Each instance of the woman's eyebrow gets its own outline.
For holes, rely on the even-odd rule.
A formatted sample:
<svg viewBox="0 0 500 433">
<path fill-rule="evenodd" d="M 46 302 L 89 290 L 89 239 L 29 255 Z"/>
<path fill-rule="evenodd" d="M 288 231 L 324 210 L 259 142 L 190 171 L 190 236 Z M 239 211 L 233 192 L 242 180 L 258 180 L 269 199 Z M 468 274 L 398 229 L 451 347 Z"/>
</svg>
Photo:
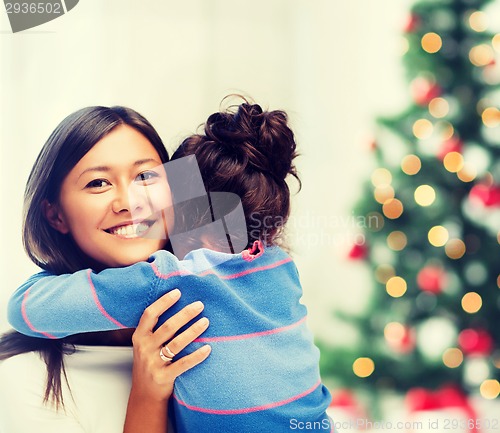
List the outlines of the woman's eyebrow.
<svg viewBox="0 0 500 433">
<path fill-rule="evenodd" d="M 78 179 L 80 179 L 82 175 L 88 172 L 107 172 L 111 171 L 111 167 L 107 166 L 96 166 L 94 167 L 90 167 L 86 169 L 79 175 Z M 139 166 L 150 162 L 154 162 L 156 164 L 161 165 L 161 161 L 160 163 L 157 159 L 151 158 L 146 158 L 144 159 L 138 160 L 133 163 L 133 166 Z"/>
</svg>

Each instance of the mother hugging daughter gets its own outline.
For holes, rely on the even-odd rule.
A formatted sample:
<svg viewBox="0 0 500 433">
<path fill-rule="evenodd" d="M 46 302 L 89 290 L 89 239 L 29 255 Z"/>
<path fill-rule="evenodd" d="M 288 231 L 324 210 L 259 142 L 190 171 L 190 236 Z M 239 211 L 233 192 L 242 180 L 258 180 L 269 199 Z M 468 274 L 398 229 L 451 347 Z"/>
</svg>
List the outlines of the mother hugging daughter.
<svg viewBox="0 0 500 433">
<path fill-rule="evenodd" d="M 185 138 L 168 163 L 168 154 L 153 127 L 139 113 L 124 107 L 88 107 L 65 118 L 48 139 L 34 165 L 26 187 L 23 240 L 28 256 L 45 271 L 33 276 L 14 293 L 9 303 L 9 320 L 15 331 L 5 334 L 0 341 L 0 433 L 33 431 L 56 433 L 97 432 L 110 433 L 289 432 L 297 422 L 308 423 L 320 431 L 331 431 L 333 426 L 325 411 L 331 399 L 318 374 L 319 353 L 306 326 L 306 309 L 300 302 L 302 291 L 295 266 L 289 255 L 278 246 L 281 224 L 269 225 L 268 221 L 286 222 L 290 209 L 290 192 L 285 180 L 288 175 L 297 176 L 293 162 L 296 155 L 296 143 L 284 111 L 263 111 L 259 105 L 244 102 L 234 108 L 210 115 L 202 133 Z M 187 225 L 198 228 L 217 225 L 216 196 L 222 193 L 232 193 L 240 198 L 247 229 L 233 238 L 225 225 L 225 239 L 209 230 L 191 230 L 190 237 L 203 236 L 189 243 L 187 237 L 181 257 L 174 256 L 168 237 Z M 207 208 L 172 205 L 181 201 L 170 166 L 194 155 L 207 196 Z M 245 248 L 234 250 L 239 241 Z M 196 319 L 203 310 L 205 317 Z"/>
</svg>

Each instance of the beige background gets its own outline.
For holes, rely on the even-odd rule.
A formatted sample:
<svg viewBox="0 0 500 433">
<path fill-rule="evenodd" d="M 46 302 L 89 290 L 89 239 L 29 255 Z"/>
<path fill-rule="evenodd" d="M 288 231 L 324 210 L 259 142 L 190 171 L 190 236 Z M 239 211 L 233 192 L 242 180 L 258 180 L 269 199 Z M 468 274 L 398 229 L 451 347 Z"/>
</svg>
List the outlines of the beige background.
<svg viewBox="0 0 500 433">
<path fill-rule="evenodd" d="M 8 295 L 36 269 L 23 254 L 20 238 L 22 194 L 29 171 L 40 148 L 56 124 L 70 112 L 87 105 L 127 105 L 143 113 L 156 127 L 170 150 L 218 107 L 220 100 L 231 91 L 244 92 L 266 107 L 289 111 L 302 155 L 298 161 L 304 188 L 295 198 L 289 238 L 301 275 L 312 328 L 320 336 L 336 343 L 350 335 L 331 319 L 332 310 L 338 308 L 359 309 L 370 286 L 369 276 L 363 265 L 345 260 L 346 249 L 355 238 L 357 228 L 351 217 L 351 207 L 359 195 L 362 181 L 369 176 L 373 162 L 368 148 L 375 115 L 395 112 L 404 106 L 408 94 L 400 59 L 402 47 L 401 33 L 410 0 L 351 1 L 325 0 L 196 0 L 184 1 L 83 0 L 67 15 L 37 28 L 12 35 L 5 13 L 0 13 L 1 107 L 1 255 L 0 328 L 6 328 L 5 305 Z"/>
</svg>

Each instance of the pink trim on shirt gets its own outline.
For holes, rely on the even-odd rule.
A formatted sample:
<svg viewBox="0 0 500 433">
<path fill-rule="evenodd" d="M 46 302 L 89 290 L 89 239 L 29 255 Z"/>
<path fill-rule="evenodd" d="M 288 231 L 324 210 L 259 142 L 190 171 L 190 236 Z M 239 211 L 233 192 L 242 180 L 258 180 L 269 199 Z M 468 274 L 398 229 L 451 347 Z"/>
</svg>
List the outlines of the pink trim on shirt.
<svg viewBox="0 0 500 433">
<path fill-rule="evenodd" d="M 240 409 L 211 409 L 205 408 L 189 405 L 184 402 L 177 397 L 175 393 L 173 395 L 176 400 L 182 405 L 191 410 L 210 414 L 221 415 L 230 415 L 245 414 L 260 411 L 266 410 L 281 406 L 290 403 L 299 399 L 311 393 L 321 384 L 321 380 L 318 380 L 312 387 L 301 393 L 284 400 L 263 405 L 251 407 Z"/>
<path fill-rule="evenodd" d="M 296 322 L 286 326 L 281 327 L 259 332 L 228 336 L 210 337 L 202 338 L 198 338 L 193 341 L 199 343 L 220 342 L 240 340 L 270 335 L 280 333 L 300 325 L 305 322 L 307 317 L 303 317 L 303 318 Z"/>
<path fill-rule="evenodd" d="M 264 247 L 262 242 L 260 241 L 255 241 L 252 246 L 252 247 L 246 250 L 245 250 L 241 253 L 243 259 L 249 262 L 261 256 L 264 252 Z"/>
<path fill-rule="evenodd" d="M 29 294 L 31 287 L 24 293 L 23 300 L 21 306 L 22 316 L 25 322 L 31 330 L 35 332 L 45 336 L 50 339 L 58 339 L 55 336 L 46 332 L 41 331 L 35 328 L 28 318 L 26 309 L 26 305 Z"/>
<path fill-rule="evenodd" d="M 128 328 L 122 324 L 117 320 L 110 315 L 109 314 L 104 308 L 100 302 L 97 295 L 95 287 L 91 278 L 91 271 L 90 268 L 87 272 L 87 275 L 89 284 L 93 299 L 97 307 L 103 316 L 120 328 L 124 329 Z"/>
</svg>

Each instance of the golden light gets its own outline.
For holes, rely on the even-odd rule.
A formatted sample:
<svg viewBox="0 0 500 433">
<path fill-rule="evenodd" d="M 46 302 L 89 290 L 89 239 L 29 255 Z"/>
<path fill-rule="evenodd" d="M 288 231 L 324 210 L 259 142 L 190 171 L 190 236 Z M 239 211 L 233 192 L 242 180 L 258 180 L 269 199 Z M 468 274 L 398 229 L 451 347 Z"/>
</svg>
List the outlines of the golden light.
<svg viewBox="0 0 500 433">
<path fill-rule="evenodd" d="M 462 240 L 458 239 L 451 239 L 446 243 L 445 248 L 445 252 L 448 257 L 455 260 L 460 259 L 464 255 L 466 251 L 466 247 L 464 242 Z"/>
<path fill-rule="evenodd" d="M 428 235 L 428 239 L 430 244 L 436 247 L 440 247 L 445 245 L 449 239 L 449 235 L 448 231 L 445 227 L 441 226 L 434 226 L 429 230 Z"/>
<path fill-rule="evenodd" d="M 370 376 L 373 372 L 375 368 L 375 364 L 371 358 L 364 357 L 360 357 L 355 360 L 353 364 L 353 371 L 357 376 L 362 378 Z"/>
<path fill-rule="evenodd" d="M 424 139 L 428 138 L 432 135 L 433 131 L 433 124 L 427 119 L 418 119 L 418 120 L 414 122 L 412 130 L 415 137 L 419 139 Z"/>
<path fill-rule="evenodd" d="M 408 175 L 414 175 L 418 173 L 420 171 L 421 167 L 421 161 L 419 157 L 415 155 L 411 154 L 404 157 L 401 163 L 401 168 L 404 173 Z"/>
<path fill-rule="evenodd" d="M 407 289 L 407 284 L 405 280 L 401 277 L 397 276 L 394 276 L 389 279 L 386 284 L 386 290 L 389 295 L 396 298 L 403 296 L 406 293 Z"/>
<path fill-rule="evenodd" d="M 480 386 L 480 392 L 482 397 L 486 399 L 494 399 L 498 397 L 500 393 L 500 382 L 497 380 L 493 379 L 489 379 L 484 381 L 483 381 L 481 385 Z"/>
<path fill-rule="evenodd" d="M 424 207 L 429 206 L 435 201 L 436 195 L 434 188 L 428 185 L 421 185 L 417 187 L 414 193 L 414 198 L 417 204 Z"/>
<path fill-rule="evenodd" d="M 500 290 L 500 273 L 497 277 L 497 286 Z"/>
<path fill-rule="evenodd" d="M 469 51 L 469 58 L 472 64 L 476 66 L 481 67 L 488 65 L 493 62 L 494 58 L 494 54 L 493 50 L 490 45 L 485 44 L 481 44 L 474 47 Z"/>
<path fill-rule="evenodd" d="M 471 164 L 468 164 L 466 161 L 462 169 L 457 172 L 457 176 L 461 181 L 466 182 L 472 182 L 477 176 L 477 171 L 475 167 Z"/>
<path fill-rule="evenodd" d="M 407 243 L 407 239 L 406 234 L 400 231 L 392 231 L 387 237 L 387 243 L 389 247 L 390 248 L 395 251 L 400 251 L 404 249 L 406 247 Z"/>
<path fill-rule="evenodd" d="M 454 173 L 459 171 L 463 168 L 464 164 L 464 160 L 462 155 L 458 152 L 450 152 L 445 155 L 445 156 L 443 160 L 443 164 L 446 169 L 450 172 Z"/>
<path fill-rule="evenodd" d="M 383 213 L 387 218 L 392 219 L 396 219 L 400 217 L 403 212 L 403 206 L 402 202 L 397 199 L 390 199 L 383 203 L 382 209 Z"/>
<path fill-rule="evenodd" d="M 500 123 L 500 111 L 498 108 L 494 107 L 488 107 L 483 111 L 481 116 L 483 122 L 486 127 L 492 128 L 497 127 Z"/>
<path fill-rule="evenodd" d="M 391 265 L 383 264 L 377 267 L 375 271 L 375 277 L 377 281 L 383 284 L 386 284 L 389 279 L 394 276 L 395 276 L 395 271 L 394 269 Z"/>
<path fill-rule="evenodd" d="M 473 13 L 472 13 L 469 18 L 469 24 L 471 28 L 472 29 L 477 32 L 483 32 L 487 30 L 488 26 L 487 17 L 485 13 L 481 11 L 477 11 Z"/>
<path fill-rule="evenodd" d="M 444 121 L 440 121 L 437 125 L 436 123 L 436 129 L 438 129 L 440 134 L 443 141 L 449 140 L 454 134 L 454 128 L 452 124 L 448 122 Z"/>
<path fill-rule="evenodd" d="M 429 32 L 422 37 L 421 41 L 421 45 L 424 50 L 425 51 L 429 53 L 435 53 L 439 51 L 441 49 L 442 45 L 442 41 L 441 37 L 437 34 L 433 32 Z"/>
<path fill-rule="evenodd" d="M 384 335 L 388 343 L 398 343 L 404 338 L 405 334 L 405 327 L 401 323 L 397 322 L 389 322 L 384 328 Z"/>
<path fill-rule="evenodd" d="M 474 292 L 468 292 L 462 297 L 461 304 L 464 311 L 470 314 L 476 313 L 481 309 L 482 305 L 482 298 L 478 293 Z"/>
<path fill-rule="evenodd" d="M 374 193 L 375 200 L 381 204 L 383 204 L 388 200 L 393 199 L 395 195 L 394 188 L 393 190 L 392 186 L 385 184 L 387 185 L 381 185 L 376 187 Z"/>
<path fill-rule="evenodd" d="M 464 358 L 461 350 L 457 348 L 449 348 L 443 353 L 442 358 L 443 362 L 447 367 L 451 368 L 455 368 L 459 367 L 462 363 Z"/>
<path fill-rule="evenodd" d="M 389 170 L 388 170 L 384 168 L 378 168 L 373 171 L 371 178 L 372 184 L 376 187 L 384 185 L 388 185 L 390 184 L 392 180 L 392 176 Z"/>
<path fill-rule="evenodd" d="M 432 99 L 429 104 L 429 111 L 432 116 L 436 118 L 442 118 L 446 116 L 449 112 L 449 104 L 447 100 L 441 97 L 437 97 L 437 98 Z"/>
<path fill-rule="evenodd" d="M 500 52 L 500 33 L 499 33 L 495 35 L 494 36 L 492 39 L 492 43 L 493 47 L 496 51 Z"/>
</svg>

